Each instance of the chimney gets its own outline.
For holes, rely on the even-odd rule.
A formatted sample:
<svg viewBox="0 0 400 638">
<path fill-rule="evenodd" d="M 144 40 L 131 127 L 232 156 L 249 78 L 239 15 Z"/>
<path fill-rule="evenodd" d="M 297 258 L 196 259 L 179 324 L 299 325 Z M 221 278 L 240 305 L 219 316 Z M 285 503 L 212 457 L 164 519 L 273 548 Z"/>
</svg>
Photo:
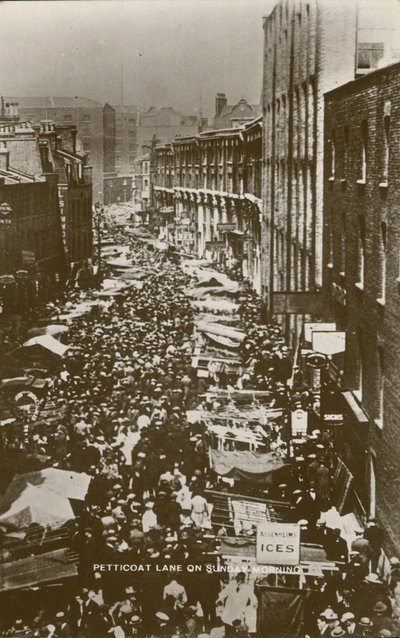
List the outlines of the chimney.
<svg viewBox="0 0 400 638">
<path fill-rule="evenodd" d="M 5 142 L 0 141 L 0 170 L 5 171 L 7 171 L 9 167 L 9 151 L 6 146 Z"/>
<path fill-rule="evenodd" d="M 227 104 L 227 100 L 226 95 L 225 93 L 217 93 L 215 103 L 215 116 L 219 116 L 221 113 L 223 109 Z"/>
</svg>

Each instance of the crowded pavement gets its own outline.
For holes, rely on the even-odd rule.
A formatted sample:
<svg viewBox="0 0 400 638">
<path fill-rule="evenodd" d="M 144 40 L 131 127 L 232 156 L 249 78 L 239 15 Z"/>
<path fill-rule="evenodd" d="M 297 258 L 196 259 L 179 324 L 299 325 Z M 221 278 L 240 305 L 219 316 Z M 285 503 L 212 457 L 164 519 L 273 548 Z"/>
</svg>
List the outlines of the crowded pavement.
<svg viewBox="0 0 400 638">
<path fill-rule="evenodd" d="M 400 636 L 400 560 L 382 554 L 382 532 L 374 521 L 349 531 L 334 504 L 334 452 L 321 431 L 314 409 L 316 399 L 300 371 L 293 372 L 291 354 L 277 325 L 261 323 L 261 301 L 245 282 L 233 279 L 217 264 L 198 264 L 176 251 L 112 231 L 115 244 L 122 243 L 132 279 L 103 261 L 103 277 L 115 287 L 75 291 L 50 303 L 43 311 L 47 321 L 69 327 L 60 337 L 67 349 L 53 369 L 49 386 L 40 401 L 39 416 L 26 428 L 20 419 L 2 427 L 3 454 L 9 459 L 20 453 L 40 461 L 40 466 L 87 478 L 87 493 L 71 502 L 73 516 L 51 524 L 17 517 L 12 504 L 2 501 L 0 516 L 0 578 L 31 558 L 66 547 L 75 573 L 60 580 L 56 573 L 44 583 L 33 578 L 0 593 L 0 635 L 53 638 L 132 638 L 218 638 L 245 637 L 388 636 Z M 265 507 L 275 521 L 281 506 L 285 521 L 299 524 L 302 544 L 320 549 L 318 557 L 296 576 L 254 575 L 257 517 L 236 515 L 232 504 L 252 502 L 254 509 Z M 284 634 L 273 628 L 274 609 L 265 602 L 269 590 L 302 592 L 301 613 L 294 613 Z M 287 413 L 294 408 L 311 412 L 308 430 L 296 447 L 292 445 Z M 223 312 L 224 297 L 212 295 L 216 288 L 225 286 L 230 314 Z M 241 456 L 230 472 L 221 471 L 221 462 Z M 251 454 L 261 471 L 240 463 Z M 209 313 L 205 307 L 211 299 L 220 301 Z M 81 314 L 73 310 L 86 303 L 88 311 Z M 201 375 L 199 361 L 204 354 L 206 362 Z M 7 494 L 8 482 L 3 482 L 1 492 Z"/>
</svg>

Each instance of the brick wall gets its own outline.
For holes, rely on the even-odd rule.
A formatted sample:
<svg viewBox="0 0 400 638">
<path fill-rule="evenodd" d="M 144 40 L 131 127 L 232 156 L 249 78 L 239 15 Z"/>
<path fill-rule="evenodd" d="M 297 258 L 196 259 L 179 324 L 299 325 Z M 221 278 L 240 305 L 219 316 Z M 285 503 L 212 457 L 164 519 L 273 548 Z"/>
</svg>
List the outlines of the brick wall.
<svg viewBox="0 0 400 638">
<path fill-rule="evenodd" d="M 326 95 L 325 108 L 324 243 L 324 286 L 329 314 L 348 332 L 343 383 L 346 388 L 354 391 L 369 419 L 369 456 L 366 480 L 369 497 L 368 507 L 374 512 L 374 473 L 376 480 L 376 513 L 386 532 L 388 545 L 400 551 L 400 475 L 398 460 L 400 452 L 398 417 L 400 410 L 400 219 L 398 214 L 400 198 L 400 64 L 395 64 L 350 83 Z M 338 301 L 338 286 L 346 292 L 346 306 Z M 363 176 L 363 142 L 366 138 L 366 172 Z M 335 161 L 332 168 L 332 149 L 333 145 Z"/>
<path fill-rule="evenodd" d="M 356 5 L 352 3 L 333 3 L 328 0 L 297 1 L 281 0 L 265 22 L 263 107 L 265 136 L 264 143 L 264 269 L 263 280 L 265 289 L 274 290 L 310 291 L 318 289 L 322 282 L 323 92 L 354 77 L 356 15 Z M 294 316 L 285 322 L 289 338 L 298 332 L 301 321 Z"/>
</svg>

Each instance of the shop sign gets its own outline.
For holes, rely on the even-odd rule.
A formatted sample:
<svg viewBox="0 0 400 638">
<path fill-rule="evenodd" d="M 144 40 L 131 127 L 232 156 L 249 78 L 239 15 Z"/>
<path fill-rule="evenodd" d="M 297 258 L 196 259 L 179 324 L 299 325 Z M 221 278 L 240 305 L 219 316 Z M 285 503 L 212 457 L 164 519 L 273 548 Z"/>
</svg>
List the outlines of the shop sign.
<svg viewBox="0 0 400 638">
<path fill-rule="evenodd" d="M 221 232 L 228 232 L 236 230 L 237 227 L 235 223 L 218 223 L 217 226 L 217 230 Z"/>
<path fill-rule="evenodd" d="M 258 564 L 293 566 L 299 565 L 300 561 L 300 526 L 296 524 L 263 522 L 258 524 L 257 529 L 256 554 L 256 561 Z"/>
<path fill-rule="evenodd" d="M 23 265 L 28 266 L 33 265 L 36 263 L 36 259 L 35 252 L 28 250 L 23 250 L 21 251 L 22 261 Z"/>
<path fill-rule="evenodd" d="M 164 207 L 160 208 L 160 213 L 166 214 L 173 213 L 174 213 L 174 206 L 169 206 L 171 207 Z"/>
<path fill-rule="evenodd" d="M 332 331 L 336 331 L 336 323 L 311 322 L 304 322 L 304 338 L 306 342 L 311 342 L 312 338 L 312 332 L 315 330 Z"/>
<path fill-rule="evenodd" d="M 219 251 L 224 249 L 225 247 L 225 242 L 223 241 L 206 241 L 205 244 L 205 249 L 209 251 Z"/>
<path fill-rule="evenodd" d="M 328 413 L 323 415 L 323 423 L 327 426 L 337 426 L 342 424 L 344 419 L 344 415 L 340 413 Z"/>
<path fill-rule="evenodd" d="M 346 346 L 346 333 L 343 331 L 332 331 L 314 330 L 312 333 L 312 349 L 316 352 L 326 355 L 333 355 L 345 352 Z"/>
<path fill-rule="evenodd" d="M 189 217 L 185 217 L 180 220 L 181 224 L 185 226 L 189 226 L 191 223 L 191 219 Z"/>
<path fill-rule="evenodd" d="M 320 353 L 316 352 L 312 352 L 306 356 L 306 365 L 311 368 L 316 369 L 320 369 L 326 366 L 327 362 L 327 360 L 326 356 Z"/>
<path fill-rule="evenodd" d="M 302 409 L 298 409 L 291 412 L 291 429 L 292 437 L 306 436 L 308 427 L 308 412 Z"/>
<path fill-rule="evenodd" d="M 22 415 L 27 418 L 31 420 L 35 420 L 39 413 L 39 405 L 40 403 L 38 398 L 33 392 L 27 391 L 22 391 L 15 396 L 15 400 L 17 411 Z"/>
<path fill-rule="evenodd" d="M 193 241 L 193 233 L 191 232 L 182 232 L 177 234 L 177 239 L 180 241 Z"/>
<path fill-rule="evenodd" d="M 11 205 L 5 202 L 4 202 L 0 204 L 0 224 L 3 225 L 11 225 L 11 219 L 8 218 L 8 215 L 12 213 L 12 209 Z"/>
</svg>

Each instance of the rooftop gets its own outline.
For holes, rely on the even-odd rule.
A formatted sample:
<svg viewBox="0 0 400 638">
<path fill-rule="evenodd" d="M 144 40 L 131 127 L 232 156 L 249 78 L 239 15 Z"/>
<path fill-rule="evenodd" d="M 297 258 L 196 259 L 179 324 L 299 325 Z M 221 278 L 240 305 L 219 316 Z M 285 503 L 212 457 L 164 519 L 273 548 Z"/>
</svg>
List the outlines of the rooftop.
<svg viewBox="0 0 400 638">
<path fill-rule="evenodd" d="M 103 108 L 103 104 L 89 98 L 76 96 L 74 97 L 61 97 L 43 96 L 41 97 L 8 97 L 4 98 L 6 103 L 11 102 L 17 102 L 20 108 Z"/>
</svg>

